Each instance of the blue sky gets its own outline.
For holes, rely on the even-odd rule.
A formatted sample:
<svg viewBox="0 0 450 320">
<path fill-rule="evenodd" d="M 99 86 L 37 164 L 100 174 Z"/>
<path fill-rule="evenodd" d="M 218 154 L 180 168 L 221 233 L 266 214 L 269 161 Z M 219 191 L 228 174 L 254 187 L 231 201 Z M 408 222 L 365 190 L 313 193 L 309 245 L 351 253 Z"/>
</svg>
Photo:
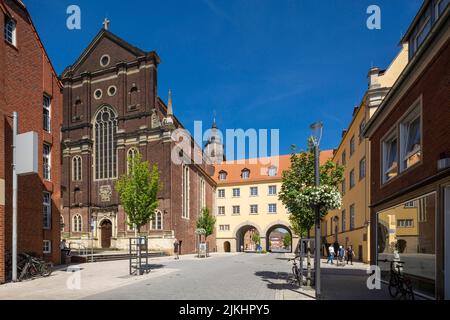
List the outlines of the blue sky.
<svg viewBox="0 0 450 320">
<path fill-rule="evenodd" d="M 111 20 L 110 31 L 145 51 L 156 50 L 161 58 L 158 85 L 159 95 L 166 101 L 168 88 L 172 88 L 175 114 L 191 132 L 194 120 L 201 120 L 209 127 L 215 110 L 220 129 L 231 128 L 280 129 L 280 154 L 289 153 L 291 143 L 303 147 L 309 134 L 309 124 L 317 120 L 324 121 L 322 148 L 331 149 L 338 145 L 342 130 L 349 124 L 354 106 L 358 105 L 367 87 L 367 72 L 372 65 L 386 68 L 399 51 L 398 44 L 421 4 L 423 0 L 326 0 L 322 1 L 304 0 L 169 0 L 162 1 L 134 0 L 124 1 L 88 0 L 24 0 L 58 74 L 68 65 L 72 64 L 98 32 L 106 15 Z M 81 30 L 66 29 L 66 7 L 76 3 L 81 9 Z M 367 6 L 377 4 L 381 9 L 381 30 L 370 30 L 366 28 Z"/>
</svg>

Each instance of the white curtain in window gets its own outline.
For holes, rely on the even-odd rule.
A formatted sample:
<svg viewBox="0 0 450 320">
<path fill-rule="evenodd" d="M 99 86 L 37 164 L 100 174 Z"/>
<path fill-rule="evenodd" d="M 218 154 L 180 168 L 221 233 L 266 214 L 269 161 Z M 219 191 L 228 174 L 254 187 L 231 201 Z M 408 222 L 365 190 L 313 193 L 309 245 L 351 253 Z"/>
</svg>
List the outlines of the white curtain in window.
<svg viewBox="0 0 450 320">
<path fill-rule="evenodd" d="M 420 133 L 420 118 L 416 118 L 416 119 L 409 123 L 406 127 L 406 138 L 405 159 L 410 156 L 413 151 L 417 151 L 420 147 L 421 140 Z"/>
</svg>

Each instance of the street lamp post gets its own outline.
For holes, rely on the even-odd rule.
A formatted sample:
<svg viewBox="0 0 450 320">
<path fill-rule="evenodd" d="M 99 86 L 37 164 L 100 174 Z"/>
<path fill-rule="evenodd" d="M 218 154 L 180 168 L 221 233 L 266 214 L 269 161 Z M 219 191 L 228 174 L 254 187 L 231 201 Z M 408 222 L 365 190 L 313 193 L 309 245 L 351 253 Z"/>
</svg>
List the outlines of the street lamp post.
<svg viewBox="0 0 450 320">
<path fill-rule="evenodd" d="M 320 209 L 317 204 L 315 207 L 315 264 L 315 281 L 316 299 L 320 299 L 321 293 L 320 270 L 320 251 L 321 247 L 320 214 Z M 320 151 L 319 151 L 323 125 L 321 122 L 317 122 L 310 125 L 311 131 L 311 137 L 314 148 L 315 158 L 315 185 L 318 186 L 320 185 L 319 162 Z"/>
</svg>

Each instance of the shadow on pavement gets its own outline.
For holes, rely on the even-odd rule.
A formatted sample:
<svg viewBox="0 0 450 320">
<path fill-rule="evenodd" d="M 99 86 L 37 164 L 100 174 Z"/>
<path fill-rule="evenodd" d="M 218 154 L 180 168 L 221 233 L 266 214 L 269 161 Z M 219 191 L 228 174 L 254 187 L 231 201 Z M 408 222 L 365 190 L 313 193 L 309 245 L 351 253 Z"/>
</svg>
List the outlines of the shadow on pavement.
<svg viewBox="0 0 450 320">
<path fill-rule="evenodd" d="M 288 290 L 296 294 L 302 295 L 308 298 L 314 298 L 314 297 L 303 292 L 297 290 L 301 289 L 300 288 L 297 283 L 293 281 L 291 273 L 282 272 L 264 271 L 258 271 L 254 273 L 254 274 L 262 279 L 263 281 L 268 283 L 267 288 L 274 290 Z M 274 280 L 278 281 L 280 282 L 274 282 Z"/>
<path fill-rule="evenodd" d="M 143 265 L 143 269 L 144 268 L 152 270 L 155 269 L 159 269 L 165 267 L 165 265 L 161 264 L 146 264 L 148 265 Z"/>
</svg>

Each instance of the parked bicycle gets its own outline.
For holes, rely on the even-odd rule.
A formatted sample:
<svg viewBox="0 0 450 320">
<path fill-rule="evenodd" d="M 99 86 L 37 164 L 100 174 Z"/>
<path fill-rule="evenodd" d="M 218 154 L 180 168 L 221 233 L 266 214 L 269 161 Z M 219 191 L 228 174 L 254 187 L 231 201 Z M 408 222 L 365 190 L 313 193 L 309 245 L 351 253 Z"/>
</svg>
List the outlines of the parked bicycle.
<svg viewBox="0 0 450 320">
<path fill-rule="evenodd" d="M 404 261 L 393 261 L 385 259 L 386 260 L 377 260 L 380 262 L 390 262 L 390 275 L 388 291 L 392 298 L 397 298 L 400 294 L 400 299 L 405 300 L 414 300 L 415 298 L 411 279 L 404 275 L 403 271 L 403 267 L 405 263 Z"/>
<path fill-rule="evenodd" d="M 19 275 L 18 280 L 20 281 L 25 279 L 32 278 L 39 276 L 43 277 L 47 277 L 51 275 L 54 264 L 46 262 L 43 260 L 26 253 L 21 253 L 18 258 L 18 273 Z"/>
<path fill-rule="evenodd" d="M 288 259 L 289 262 L 293 260 L 292 273 L 294 277 L 293 282 L 297 282 L 300 286 L 302 285 L 301 280 L 302 276 L 299 268 L 297 263 L 297 259 L 301 258 L 299 257 L 301 256 L 295 256 L 294 258 L 290 259 Z"/>
</svg>

